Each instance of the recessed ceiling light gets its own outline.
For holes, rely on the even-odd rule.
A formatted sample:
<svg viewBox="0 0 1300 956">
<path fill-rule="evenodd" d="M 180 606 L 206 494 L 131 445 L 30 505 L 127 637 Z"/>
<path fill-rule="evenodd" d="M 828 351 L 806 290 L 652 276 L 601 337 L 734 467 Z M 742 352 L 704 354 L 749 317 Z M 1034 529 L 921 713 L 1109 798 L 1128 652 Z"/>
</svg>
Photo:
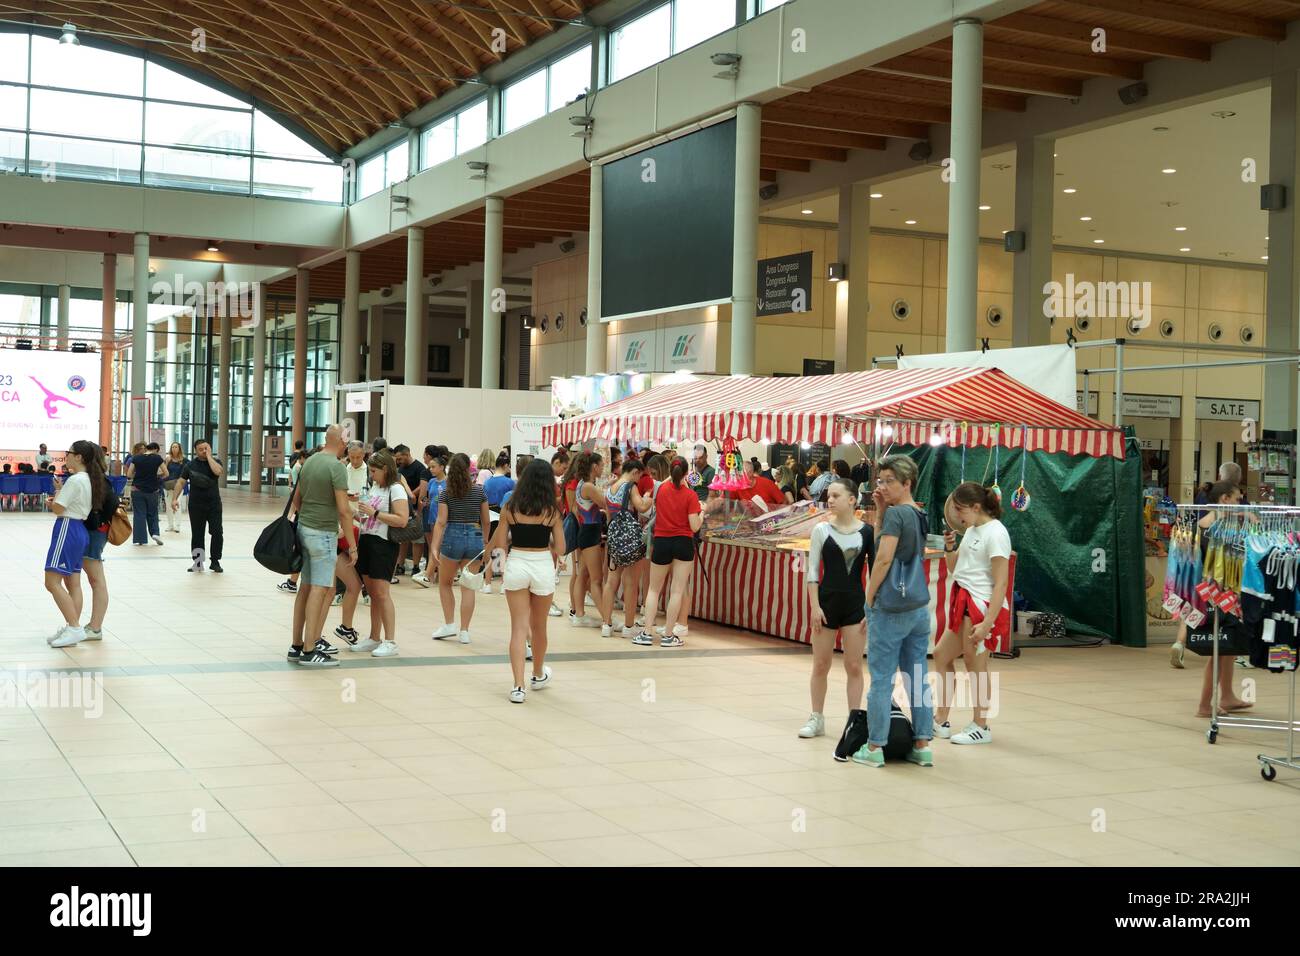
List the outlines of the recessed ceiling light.
<svg viewBox="0 0 1300 956">
<path fill-rule="evenodd" d="M 1092 221 L 1092 216 L 1083 216 L 1079 218 L 1081 222 L 1087 222 Z"/>
<path fill-rule="evenodd" d="M 1183 226 L 1177 226 L 1179 227 L 1174 227 L 1176 232 L 1177 231 L 1179 232 L 1183 232 L 1187 231 L 1187 227 Z"/>
<path fill-rule="evenodd" d="M 1005 229 L 1001 231 L 1003 235 L 1005 235 L 1011 231 L 1009 229 Z"/>
<path fill-rule="evenodd" d="M 1072 187 L 1068 187 L 1063 189 L 1064 194 L 1073 194 L 1077 192 L 1076 188 Z"/>
<path fill-rule="evenodd" d="M 1269 240 L 1269 236 L 1266 236 L 1265 239 L 1267 241 Z"/>
<path fill-rule="evenodd" d="M 978 207 L 980 211 L 989 211 L 992 207 L 989 205 L 981 205 Z"/>
<path fill-rule="evenodd" d="M 913 219 L 907 219 L 909 220 L 905 220 L 905 224 L 909 225 L 913 225 L 917 224 L 917 221 Z"/>
<path fill-rule="evenodd" d="M 1102 244 L 1106 241 L 1103 239 L 1094 239 L 1093 242 L 1095 244 Z"/>
<path fill-rule="evenodd" d="M 1218 110 L 1211 113 L 1211 116 L 1217 118 L 1224 119 L 1233 117 L 1237 115 L 1235 111 L 1229 110 Z"/>
<path fill-rule="evenodd" d="M 878 199 L 883 198 L 883 194 L 878 192 L 870 194 L 870 198 L 874 199 Z"/>
<path fill-rule="evenodd" d="M 220 251 L 219 246 L 216 241 L 210 240 L 209 241 L 205 249 L 210 253 L 216 253 Z"/>
<path fill-rule="evenodd" d="M 812 209 L 805 208 L 800 211 L 804 215 L 810 215 L 814 213 Z"/>
<path fill-rule="evenodd" d="M 1269 256 L 1267 254 L 1262 256 L 1261 257 L 1262 260 L 1268 260 Z"/>
<path fill-rule="evenodd" d="M 1057 158 L 1058 154 L 1054 152 L 1053 157 L 1053 158 Z"/>
<path fill-rule="evenodd" d="M 1190 252 L 1192 248 L 1188 247 L 1182 247 L 1178 250 L 1181 252 Z"/>
<path fill-rule="evenodd" d="M 1176 168 L 1169 167 L 1161 169 L 1162 174 L 1173 174 L 1177 172 Z"/>
</svg>

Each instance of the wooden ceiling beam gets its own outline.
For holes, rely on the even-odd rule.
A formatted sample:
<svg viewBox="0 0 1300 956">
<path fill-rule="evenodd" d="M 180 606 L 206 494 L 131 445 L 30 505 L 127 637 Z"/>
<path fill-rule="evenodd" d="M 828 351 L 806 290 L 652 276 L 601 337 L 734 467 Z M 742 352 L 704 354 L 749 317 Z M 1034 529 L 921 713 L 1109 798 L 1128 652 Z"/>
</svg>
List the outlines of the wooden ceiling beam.
<svg viewBox="0 0 1300 956">
<path fill-rule="evenodd" d="M 921 81 L 916 78 L 904 79 L 888 74 L 865 71 L 830 80 L 815 89 L 832 92 L 843 91 L 859 95 L 921 101 L 932 105 L 949 106 L 951 101 L 951 89 L 949 84 L 934 81 L 930 82 Z M 986 109 L 1019 112 L 1026 110 L 1027 96 L 986 88 L 983 92 L 983 104 Z"/>
<path fill-rule="evenodd" d="M 913 123 L 865 117 L 861 115 L 799 107 L 790 104 L 793 97 L 763 107 L 763 120 L 786 124 L 878 136 L 913 139 L 926 139 L 929 134 L 928 125 L 921 123 Z"/>
<path fill-rule="evenodd" d="M 1108 76 L 1140 81 L 1143 75 L 1143 63 L 1120 59 L 1114 56 L 1103 56 L 1092 54 L 1072 54 L 1015 43 L 1003 43 L 986 38 L 983 43 L 985 63 L 1008 63 L 1020 68 L 1026 67 L 1082 74 L 1088 76 Z M 951 55 L 951 39 L 945 39 L 929 48 L 942 51 L 946 55 Z"/>
<path fill-rule="evenodd" d="M 763 141 L 777 141 L 795 143 L 803 143 L 851 149 L 884 150 L 888 141 L 883 137 L 865 135 L 840 131 L 819 129 L 805 126 L 795 126 L 763 121 L 761 129 L 761 137 Z"/>
<path fill-rule="evenodd" d="M 1103 23 L 1082 23 L 1025 12 L 1000 17 L 986 25 L 990 29 L 1011 31 L 1031 36 L 1047 37 L 1079 43 L 1090 50 L 1093 43 L 1093 31 L 1099 27 L 1105 30 L 1106 48 L 1153 56 L 1209 62 L 1211 58 L 1211 44 L 1186 39 L 1160 36 L 1110 27 Z"/>
<path fill-rule="evenodd" d="M 984 87 L 1064 98 L 1077 98 L 1082 96 L 1082 81 L 1074 78 L 1054 77 L 990 66 L 986 63 L 984 73 Z M 951 82 L 951 61 L 933 59 L 916 55 L 902 55 L 873 66 L 871 70 L 905 76 L 916 76 Z"/>
<path fill-rule="evenodd" d="M 764 168 L 797 172 L 810 172 L 811 164 L 809 160 L 795 158 L 772 156 L 760 153 L 760 167 Z"/>
<path fill-rule="evenodd" d="M 760 143 L 760 155 L 767 157 L 775 156 L 844 163 L 848 160 L 848 151 L 842 148 L 776 140 L 762 139 Z"/>
<path fill-rule="evenodd" d="M 788 99 L 789 104 L 796 108 L 810 108 L 854 114 L 875 118 L 925 124 L 947 124 L 950 120 L 950 110 L 943 106 L 905 104 L 878 99 L 817 90 L 812 92 L 793 96 Z"/>
<path fill-rule="evenodd" d="M 1168 2 L 1164 0 L 1076 0 L 1075 7 L 1118 13 L 1167 25 L 1189 26 L 1232 36 L 1282 41 L 1286 39 L 1287 28 L 1285 23 L 1237 13 L 1194 7 L 1188 4 Z"/>
</svg>

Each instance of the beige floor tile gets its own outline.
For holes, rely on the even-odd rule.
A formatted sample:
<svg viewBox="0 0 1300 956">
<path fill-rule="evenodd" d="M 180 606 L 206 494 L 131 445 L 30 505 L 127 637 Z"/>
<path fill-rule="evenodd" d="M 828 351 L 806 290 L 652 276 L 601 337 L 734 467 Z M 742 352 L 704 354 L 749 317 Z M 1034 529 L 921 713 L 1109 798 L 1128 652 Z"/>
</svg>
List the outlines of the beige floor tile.
<svg viewBox="0 0 1300 956">
<path fill-rule="evenodd" d="M 1096 831 L 1091 825 L 1080 823 L 1061 827 L 1052 827 L 1029 829 L 1020 829 L 1014 832 L 1014 838 L 1019 841 L 1070 858 L 1078 858 L 1108 855 L 1136 854 L 1145 850 L 1156 851 L 1156 847 L 1149 843 L 1116 833 L 1110 830 Z"/>
<path fill-rule="evenodd" d="M 450 797 L 436 796 L 432 797 L 361 800 L 345 804 L 358 821 L 375 826 L 445 820 L 468 819 L 476 815 L 472 810 Z"/>
<path fill-rule="evenodd" d="M 748 828 L 791 849 L 805 851 L 809 849 L 896 841 L 897 837 L 838 818 L 805 814 L 783 822 L 749 824 Z"/>
<path fill-rule="evenodd" d="M 275 860 L 253 837 L 246 837 L 200 841 L 185 841 L 136 845 L 131 848 L 131 853 L 139 866 L 215 866 L 224 867 L 269 866 L 277 865 Z"/>
<path fill-rule="evenodd" d="M 324 804 L 332 801 L 325 791 L 313 784 L 286 784 L 242 787 L 214 788 L 209 792 L 229 811 L 260 809 L 288 808 Z"/>
<path fill-rule="evenodd" d="M 414 857 L 423 865 L 433 867 L 556 867 L 558 863 L 532 846 L 513 844 L 514 845 L 489 846 L 419 852 Z"/>
<path fill-rule="evenodd" d="M 682 804 L 678 806 L 634 806 L 605 808 L 599 811 L 600 815 L 630 832 L 637 833 L 724 826 L 732 821 L 696 806 Z"/>
<path fill-rule="evenodd" d="M 95 800 L 107 818 L 111 820 L 184 814 L 193 814 L 195 810 L 220 811 L 224 809 L 212 792 L 201 789 L 163 791 L 155 793 L 133 793 L 96 796 Z"/>
<path fill-rule="evenodd" d="M 761 834 L 754 829 L 738 825 L 726 825 L 718 827 L 652 832 L 644 834 L 645 838 L 686 859 L 700 860 L 712 857 L 736 856 L 751 853 L 777 852 L 786 849 L 781 843 Z"/>
<path fill-rule="evenodd" d="M 846 821 L 863 828 L 877 832 L 889 840 L 914 840 L 930 837 L 948 837 L 975 834 L 986 831 L 979 824 L 978 820 L 943 811 L 914 808 L 903 811 L 872 813 L 845 817 Z"/>
<path fill-rule="evenodd" d="M 603 815 L 587 810 L 579 810 L 570 812 L 544 813 L 501 814 L 500 820 L 506 831 L 523 842 L 531 844 L 559 840 L 578 839 L 619 835 L 627 832 L 620 826 Z"/>
<path fill-rule="evenodd" d="M 925 851 L 964 866 L 998 866 L 1016 863 L 1031 863 L 1051 860 L 1065 855 L 1025 843 L 1002 833 L 986 833 L 922 838 L 917 841 Z"/>
<path fill-rule="evenodd" d="M 121 842 L 109 823 L 103 819 L 73 822 L 54 822 L 0 827 L 0 855 L 24 854 L 49 850 L 53 851 L 74 849 L 80 847 L 86 848 L 120 846 Z"/>
<path fill-rule="evenodd" d="M 845 847 L 836 847 L 807 850 L 807 855 L 834 866 L 879 867 L 941 867 L 954 865 L 950 859 L 936 855 L 925 848 L 923 839 L 890 843 L 864 844 Z"/>
<path fill-rule="evenodd" d="M 372 856 L 353 857 L 304 861 L 293 865 L 303 867 L 364 869 L 371 868 L 422 867 L 421 863 L 413 857 L 405 853 L 391 853 Z"/>
<path fill-rule="evenodd" d="M 113 818 L 112 825 L 121 840 L 128 848 L 135 845 L 196 840 L 231 839 L 249 835 L 248 831 L 231 815 L 223 811 L 198 810 L 193 813 Z"/>
<path fill-rule="evenodd" d="M 316 860 L 370 857 L 400 853 L 403 849 L 372 828 L 366 826 L 300 832 L 260 833 L 256 838 L 276 860 L 283 864 L 298 864 Z"/>
<path fill-rule="evenodd" d="M 86 796 L 53 799 L 13 801 L 0 805 L 0 820 L 7 821 L 9 825 L 30 825 L 101 820 L 104 816 L 95 801 Z"/>
<path fill-rule="evenodd" d="M 533 848 L 564 866 L 599 867 L 624 866 L 636 866 L 665 863 L 682 863 L 683 858 L 664 847 L 640 835 L 629 834 L 621 836 L 534 843 Z"/>
<path fill-rule="evenodd" d="M 708 858 L 696 861 L 698 866 L 715 867 L 772 867 L 776 868 L 797 867 L 825 867 L 830 865 L 806 854 L 794 851 L 751 854 L 741 856 Z"/>
<path fill-rule="evenodd" d="M 193 774 L 187 770 L 173 770 L 90 774 L 81 774 L 81 780 L 87 790 L 96 797 L 109 795 L 159 792 L 167 790 L 188 790 L 193 788 L 196 782 Z"/>
<path fill-rule="evenodd" d="M 340 802 L 347 803 L 361 801 L 407 798 L 433 798 L 441 795 L 437 789 L 422 781 L 410 776 L 398 776 L 364 780 L 349 779 L 345 780 L 320 781 L 318 788 Z"/>
<path fill-rule="evenodd" d="M 259 838 L 265 835 L 294 834 L 327 830 L 331 831 L 365 827 L 371 821 L 365 820 L 351 809 L 336 803 L 327 803 L 315 806 L 298 806 L 278 808 L 236 810 L 231 815 L 251 835 Z"/>
<path fill-rule="evenodd" d="M 137 864 L 128 850 L 120 845 L 113 846 L 85 847 L 67 850 L 44 850 L 20 854 L 0 855 L 0 868 L 19 867 L 62 867 L 79 869 L 83 867 L 133 867 Z"/>
<path fill-rule="evenodd" d="M 499 822 L 495 828 L 493 819 L 478 818 L 414 822 L 402 824 L 378 825 L 378 831 L 394 844 L 403 848 L 409 853 L 519 843 L 518 839 L 508 831 L 509 819 L 508 814 L 502 821 L 508 829 L 502 831 Z"/>
</svg>

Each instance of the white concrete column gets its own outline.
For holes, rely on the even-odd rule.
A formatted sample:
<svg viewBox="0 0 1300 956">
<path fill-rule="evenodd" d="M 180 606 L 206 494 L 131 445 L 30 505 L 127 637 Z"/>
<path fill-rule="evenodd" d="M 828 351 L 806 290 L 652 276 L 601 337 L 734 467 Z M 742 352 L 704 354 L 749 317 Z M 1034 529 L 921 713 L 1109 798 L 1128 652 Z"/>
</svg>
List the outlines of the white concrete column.
<svg viewBox="0 0 1300 956">
<path fill-rule="evenodd" d="M 484 366 L 483 357 L 483 308 L 486 295 L 484 283 L 477 280 L 470 282 L 467 286 L 466 302 L 465 341 L 466 369 L 464 383 L 466 387 L 482 387 L 481 375 Z"/>
<path fill-rule="evenodd" d="M 256 305 L 252 328 L 253 351 L 252 394 L 250 449 L 250 491 L 257 494 L 261 492 L 263 467 L 262 451 L 264 442 L 267 323 L 265 315 L 265 305 L 259 292 L 255 299 Z"/>
<path fill-rule="evenodd" d="M 738 105 L 736 115 L 736 139 L 731 326 L 731 375 L 752 375 L 755 371 L 755 335 L 757 300 L 757 252 L 761 108 L 758 103 L 746 102 Z"/>
<path fill-rule="evenodd" d="M 360 381 L 361 320 L 359 306 L 361 253 L 357 250 L 348 250 L 345 255 L 345 286 L 342 316 L 340 370 L 340 384 L 352 384 Z"/>
<path fill-rule="evenodd" d="M 1268 256 L 1266 287 L 1266 348 L 1295 352 L 1297 346 L 1297 321 L 1300 314 L 1300 239 L 1296 206 L 1300 199 L 1297 189 L 1300 182 L 1300 74 L 1292 69 L 1273 75 L 1271 87 L 1268 181 L 1286 188 L 1286 208 L 1268 213 Z M 1264 365 L 1264 399 L 1262 405 L 1262 427 L 1269 430 L 1291 431 L 1297 427 L 1297 375 L 1294 367 L 1284 364 Z"/>
<path fill-rule="evenodd" d="M 1051 322 L 1043 313 L 1044 288 L 1052 279 L 1054 192 L 1054 140 L 1046 138 L 1027 138 L 1017 141 L 1014 229 L 1025 233 L 1025 249 L 1013 255 L 1013 309 L 1012 344 L 1016 347 L 1051 344 Z"/>
<path fill-rule="evenodd" d="M 367 377 L 369 381 L 377 381 L 383 379 L 382 364 L 382 349 L 384 337 L 384 307 L 380 305 L 373 305 L 368 308 L 367 327 L 368 355 L 367 366 Z M 372 400 L 373 411 L 366 416 L 366 440 L 369 441 L 381 436 L 380 428 L 381 420 L 377 401 Z"/>
<path fill-rule="evenodd" d="M 585 373 L 590 375 L 618 369 L 607 369 L 607 328 L 600 320 L 601 312 L 603 253 L 603 165 L 593 164 L 590 170 L 588 250 L 587 307 L 588 322 L 586 332 Z"/>
<path fill-rule="evenodd" d="M 835 296 L 835 372 L 861 371 L 869 367 L 867 338 L 869 301 L 868 297 L 871 184 L 851 184 L 840 187 L 837 239 L 838 261 L 846 266 L 846 278 L 834 284 Z"/>
<path fill-rule="evenodd" d="M 52 348 L 51 337 L 51 299 L 42 292 L 39 315 L 39 338 L 37 346 L 40 350 Z"/>
<path fill-rule="evenodd" d="M 57 339 L 57 349 L 65 350 L 69 347 L 70 324 L 70 285 L 62 284 L 58 288 Z"/>
<path fill-rule="evenodd" d="M 964 17 L 954 22 L 952 42 L 951 177 L 949 192 L 946 346 L 948 352 L 973 350 L 976 345 L 979 233 L 980 171 L 982 108 L 982 22 Z"/>
<path fill-rule="evenodd" d="M 134 262 L 134 276 L 131 314 L 132 318 L 131 383 L 130 395 L 132 399 L 147 397 L 147 379 L 148 361 L 147 346 L 149 286 L 149 258 L 150 238 L 147 233 L 135 233 L 133 246 Z"/>
<path fill-rule="evenodd" d="M 404 356 L 404 384 L 409 385 L 425 385 L 427 381 L 426 329 L 427 313 L 423 270 L 425 231 L 421 226 L 407 229 L 407 251 Z"/>
<path fill-rule="evenodd" d="M 165 383 L 166 395 L 163 402 L 167 412 L 164 420 L 171 422 L 178 422 L 180 407 L 175 395 L 176 385 L 176 374 L 178 327 L 177 317 L 173 315 L 166 320 L 165 357 Z"/>
<path fill-rule="evenodd" d="M 502 276 L 504 201 L 501 197 L 487 197 L 485 214 L 482 328 L 481 387 L 485 389 L 500 389 L 501 324 L 506 304 Z"/>
<path fill-rule="evenodd" d="M 310 270 L 300 267 L 296 272 L 295 301 L 294 371 L 294 393 L 292 399 L 292 441 L 286 443 L 287 448 L 292 448 L 295 441 L 300 440 L 306 441 L 307 346 L 308 339 Z"/>
<path fill-rule="evenodd" d="M 220 324 L 219 337 L 218 416 L 217 454 L 225 464 L 228 473 L 220 479 L 221 486 L 226 487 L 229 469 L 236 467 L 231 458 L 230 431 L 231 378 L 232 350 L 232 317 L 235 311 L 231 303 L 225 302 L 217 320 Z"/>
<path fill-rule="evenodd" d="M 104 255 L 102 267 L 102 299 L 100 352 L 101 360 L 101 383 L 99 443 L 113 450 L 113 413 L 114 395 L 112 368 L 115 349 L 112 343 L 116 337 L 116 254 L 110 253 Z"/>
</svg>

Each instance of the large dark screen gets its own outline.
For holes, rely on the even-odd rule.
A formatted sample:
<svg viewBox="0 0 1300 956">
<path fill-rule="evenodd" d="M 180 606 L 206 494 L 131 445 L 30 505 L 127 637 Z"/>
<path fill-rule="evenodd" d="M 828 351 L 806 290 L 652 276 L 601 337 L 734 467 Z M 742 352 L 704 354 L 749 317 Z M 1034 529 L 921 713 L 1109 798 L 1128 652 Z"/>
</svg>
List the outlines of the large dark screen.
<svg viewBox="0 0 1300 956">
<path fill-rule="evenodd" d="M 603 228 L 602 319 L 670 309 L 731 298 L 734 202 L 735 120 L 729 120 L 607 164 L 603 168 Z"/>
</svg>

